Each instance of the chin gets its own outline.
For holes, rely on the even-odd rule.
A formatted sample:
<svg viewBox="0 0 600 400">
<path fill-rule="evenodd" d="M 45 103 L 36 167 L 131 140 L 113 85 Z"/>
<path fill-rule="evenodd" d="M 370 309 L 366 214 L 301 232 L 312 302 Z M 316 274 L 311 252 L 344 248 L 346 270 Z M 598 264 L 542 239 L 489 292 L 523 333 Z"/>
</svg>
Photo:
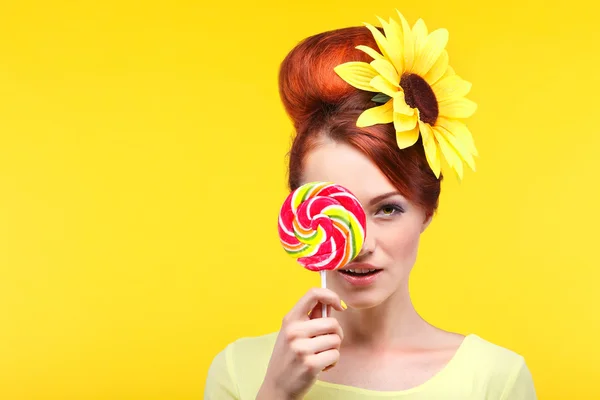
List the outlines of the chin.
<svg viewBox="0 0 600 400">
<path fill-rule="evenodd" d="M 371 288 L 368 290 L 343 290 L 340 294 L 349 307 L 356 309 L 368 309 L 376 307 L 384 302 L 392 294 L 379 288 Z"/>
</svg>

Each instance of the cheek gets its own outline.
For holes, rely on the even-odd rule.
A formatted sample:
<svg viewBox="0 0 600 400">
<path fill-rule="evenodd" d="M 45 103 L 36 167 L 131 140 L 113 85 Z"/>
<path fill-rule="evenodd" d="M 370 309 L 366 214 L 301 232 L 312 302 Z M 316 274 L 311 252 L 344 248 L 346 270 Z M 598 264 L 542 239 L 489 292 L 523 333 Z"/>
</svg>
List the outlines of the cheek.
<svg viewBox="0 0 600 400">
<path fill-rule="evenodd" d="M 389 257 L 393 258 L 393 263 L 399 263 L 403 265 L 414 263 L 417 255 L 421 231 L 420 226 L 412 223 L 401 223 L 390 225 L 383 236 L 381 245 L 385 250 Z"/>
</svg>

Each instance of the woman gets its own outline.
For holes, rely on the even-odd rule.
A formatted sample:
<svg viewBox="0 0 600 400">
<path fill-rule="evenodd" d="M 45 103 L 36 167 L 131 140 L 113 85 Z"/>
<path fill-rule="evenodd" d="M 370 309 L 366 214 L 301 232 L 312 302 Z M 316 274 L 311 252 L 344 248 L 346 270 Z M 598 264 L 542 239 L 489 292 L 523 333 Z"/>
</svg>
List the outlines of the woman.
<svg viewBox="0 0 600 400">
<path fill-rule="evenodd" d="M 461 177 L 463 161 L 472 167 L 476 150 L 468 130 L 462 121 L 476 110 L 473 102 L 463 98 L 471 86 L 458 77 L 448 65 L 445 29 L 429 33 L 421 20 L 410 29 L 399 12 L 400 22 L 382 20 L 383 30 L 370 26 L 341 29 L 309 37 L 296 46 L 283 61 L 280 73 L 280 91 L 283 103 L 294 123 L 296 134 L 290 153 L 289 186 L 292 191 L 307 182 L 322 181 L 334 182 L 350 190 L 364 206 L 367 218 L 367 236 L 359 256 L 341 270 L 327 272 L 328 289 L 315 288 L 308 291 L 286 315 L 279 331 L 265 336 L 237 340 L 216 356 L 211 365 L 206 386 L 205 399 L 523 399 L 536 399 L 531 375 L 523 357 L 473 334 L 465 336 L 435 327 L 420 317 L 412 304 L 408 288 L 409 276 L 416 259 L 420 236 L 428 226 L 437 208 L 441 182 L 440 163 L 442 156 Z M 331 313 L 321 318 L 321 304 L 327 304 Z"/>
</svg>

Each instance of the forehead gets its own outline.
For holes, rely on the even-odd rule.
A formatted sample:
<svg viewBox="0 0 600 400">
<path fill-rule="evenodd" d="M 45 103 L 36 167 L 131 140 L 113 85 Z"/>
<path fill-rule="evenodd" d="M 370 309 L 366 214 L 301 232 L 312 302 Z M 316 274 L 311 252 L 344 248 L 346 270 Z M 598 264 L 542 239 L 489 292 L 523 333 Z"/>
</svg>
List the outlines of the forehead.
<svg viewBox="0 0 600 400">
<path fill-rule="evenodd" d="M 347 144 L 327 141 L 320 144 L 309 153 L 304 161 L 302 179 L 302 183 L 317 181 L 329 181 L 344 186 L 358 197 L 359 201 L 366 202 L 379 195 L 396 190 L 387 178 L 371 160 L 359 151 Z"/>
</svg>

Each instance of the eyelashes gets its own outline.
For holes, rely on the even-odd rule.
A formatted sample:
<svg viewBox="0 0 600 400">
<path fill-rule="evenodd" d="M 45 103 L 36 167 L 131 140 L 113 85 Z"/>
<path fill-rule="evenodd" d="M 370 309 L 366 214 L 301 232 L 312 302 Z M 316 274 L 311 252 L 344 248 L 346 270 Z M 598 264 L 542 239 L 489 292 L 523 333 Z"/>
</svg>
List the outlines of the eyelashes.
<svg viewBox="0 0 600 400">
<path fill-rule="evenodd" d="M 385 217 L 390 217 L 392 216 L 401 214 L 405 212 L 404 208 L 399 204 L 395 203 L 389 203 L 381 206 L 378 211 L 376 215 L 381 215 Z"/>
</svg>

